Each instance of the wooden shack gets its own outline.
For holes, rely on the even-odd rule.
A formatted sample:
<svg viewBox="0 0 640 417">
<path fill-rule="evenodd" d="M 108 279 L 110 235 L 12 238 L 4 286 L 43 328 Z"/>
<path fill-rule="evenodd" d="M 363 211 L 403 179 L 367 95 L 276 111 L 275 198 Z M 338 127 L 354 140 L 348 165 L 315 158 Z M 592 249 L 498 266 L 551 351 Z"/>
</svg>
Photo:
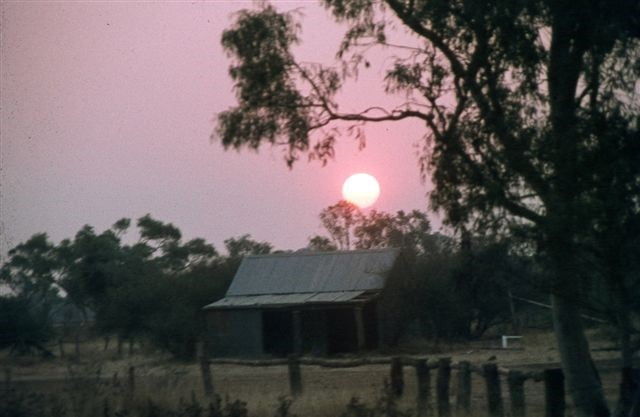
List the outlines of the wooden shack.
<svg viewBox="0 0 640 417">
<path fill-rule="evenodd" d="M 393 326 L 393 302 L 387 288 L 390 281 L 398 278 L 406 270 L 399 249 L 366 250 L 325 252 L 302 252 L 249 256 L 244 258 L 224 298 L 204 307 L 207 316 L 209 353 L 214 356 L 253 357 L 286 355 L 291 353 L 323 355 L 377 348 L 388 340 L 389 328 Z"/>
</svg>

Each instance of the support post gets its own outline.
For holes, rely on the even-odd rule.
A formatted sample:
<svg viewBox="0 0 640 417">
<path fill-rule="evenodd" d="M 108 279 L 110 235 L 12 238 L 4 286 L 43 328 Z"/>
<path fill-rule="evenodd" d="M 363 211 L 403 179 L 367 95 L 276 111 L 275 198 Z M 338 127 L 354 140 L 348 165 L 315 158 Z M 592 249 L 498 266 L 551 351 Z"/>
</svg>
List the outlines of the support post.
<svg viewBox="0 0 640 417">
<path fill-rule="evenodd" d="M 458 414 L 466 416 L 470 415 L 471 395 L 472 386 L 471 383 L 471 378 L 470 363 L 467 361 L 461 361 L 458 366 L 458 371 L 457 375 L 458 379 L 456 405 Z"/>
<path fill-rule="evenodd" d="M 58 341 L 59 350 L 60 354 L 60 357 L 63 358 L 65 357 L 64 344 L 63 338 L 59 338 Z"/>
<path fill-rule="evenodd" d="M 357 346 L 358 351 L 364 349 L 366 342 L 365 329 L 364 325 L 363 310 L 362 306 L 355 306 L 354 311 L 356 328 Z"/>
<path fill-rule="evenodd" d="M 483 365 L 483 372 L 486 384 L 488 416 L 493 417 L 504 417 L 504 412 L 501 392 L 500 377 L 498 371 L 497 365 L 493 363 L 488 363 Z"/>
<path fill-rule="evenodd" d="M 526 413 L 524 383 L 526 379 L 522 373 L 518 371 L 510 370 L 507 377 L 509 389 L 511 408 L 511 417 L 525 417 Z"/>
<path fill-rule="evenodd" d="M 303 392 L 301 372 L 299 357 L 296 355 L 290 355 L 288 359 L 288 370 L 290 389 L 291 395 L 295 398 L 300 396 Z"/>
<path fill-rule="evenodd" d="M 292 312 L 293 326 L 293 351 L 295 355 L 302 355 L 302 322 L 301 313 L 299 310 L 295 310 Z"/>
<path fill-rule="evenodd" d="M 426 417 L 428 413 L 428 409 L 430 385 L 430 372 L 427 360 L 425 359 L 421 359 L 416 362 L 415 367 L 417 382 L 417 399 L 416 403 L 417 413 L 417 417 Z"/>
<path fill-rule="evenodd" d="M 564 376 L 561 369 L 547 369 L 543 371 L 543 376 L 545 388 L 545 417 L 564 417 L 565 409 L 565 399 Z"/>
<path fill-rule="evenodd" d="M 449 396 L 450 390 L 451 360 L 450 358 L 441 358 L 438 363 L 438 368 L 436 388 L 437 394 L 437 399 L 438 417 L 449 417 L 451 414 L 450 400 Z"/>
<path fill-rule="evenodd" d="M 392 357 L 391 362 L 390 377 L 391 391 L 394 396 L 398 398 L 402 397 L 404 390 L 403 364 L 401 357 Z"/>
</svg>

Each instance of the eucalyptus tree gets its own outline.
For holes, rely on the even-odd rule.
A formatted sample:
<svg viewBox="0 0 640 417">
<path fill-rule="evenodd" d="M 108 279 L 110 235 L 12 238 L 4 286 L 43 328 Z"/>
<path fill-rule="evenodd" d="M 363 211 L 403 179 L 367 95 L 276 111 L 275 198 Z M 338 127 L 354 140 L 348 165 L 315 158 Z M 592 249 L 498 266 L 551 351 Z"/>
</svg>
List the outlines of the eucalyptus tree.
<svg viewBox="0 0 640 417">
<path fill-rule="evenodd" d="M 336 203 L 323 209 L 319 215 L 323 227 L 327 231 L 332 242 L 339 250 L 347 250 L 352 249 L 352 244 L 354 229 L 364 216 L 359 207 L 352 203 L 345 200 L 341 200 Z"/>
<path fill-rule="evenodd" d="M 436 185 L 430 200 L 434 208 L 443 210 L 450 225 L 503 228 L 516 226 L 529 232 L 540 253 L 548 259 L 552 274 L 550 286 L 557 341 L 569 387 L 579 416 L 609 415 L 598 376 L 593 366 L 580 315 L 586 271 L 581 259 L 585 231 L 594 226 L 588 203 L 597 181 L 591 159 L 609 138 L 602 126 L 614 124 L 627 141 L 638 141 L 638 100 L 640 12 L 639 2 L 627 0 L 602 1 L 530 0 L 485 2 L 458 0 L 324 0 L 322 5 L 349 28 L 339 50 L 337 67 L 297 62 L 291 48 L 299 42 L 297 22 L 291 14 L 281 13 L 269 5 L 240 13 L 231 27 L 222 34 L 222 42 L 233 61 L 229 72 L 236 86 L 238 105 L 218 115 L 215 134 L 226 148 L 258 148 L 263 142 L 286 147 L 286 162 L 291 166 L 304 152 L 323 161 L 332 158 L 338 134 L 335 128 L 345 121 L 360 124 L 416 118 L 426 124 L 421 165 Z M 402 105 L 386 109 L 377 102 L 359 112 L 343 112 L 337 94 L 347 79 L 368 66 L 367 53 L 376 47 L 386 48 L 393 61 L 381 89 L 407 97 Z M 412 34 L 415 42 L 398 45 L 388 39 L 391 27 L 401 27 Z"/>
<path fill-rule="evenodd" d="M 8 252 L 8 260 L 0 267 L 0 283 L 9 288 L 11 292 L 0 297 L 0 347 L 11 346 L 11 352 L 28 353 L 34 348 L 46 355 L 52 355 L 44 345 L 53 334 L 53 320 L 54 306 L 60 303 L 58 279 L 61 265 L 56 254 L 56 249 L 44 232 L 33 235 L 26 241 L 19 244 Z"/>
<path fill-rule="evenodd" d="M 335 251 L 338 249 L 331 239 L 325 236 L 317 235 L 308 238 L 308 243 L 305 249 L 314 252 L 326 252 Z"/>
<path fill-rule="evenodd" d="M 26 297 L 36 304 L 43 303 L 57 295 L 59 287 L 56 283 L 61 265 L 57 256 L 55 245 L 49 241 L 47 234 L 43 233 L 33 234 L 26 242 L 19 244 L 8 252 L 8 259 L 0 269 L 0 282 L 8 286 L 13 294 Z"/>
<path fill-rule="evenodd" d="M 240 236 L 228 238 L 224 240 L 224 245 L 227 252 L 227 258 L 231 260 L 239 260 L 243 257 L 249 255 L 255 255 L 268 254 L 273 251 L 273 244 L 266 242 L 260 242 L 253 239 L 250 234 L 245 234 Z"/>
</svg>

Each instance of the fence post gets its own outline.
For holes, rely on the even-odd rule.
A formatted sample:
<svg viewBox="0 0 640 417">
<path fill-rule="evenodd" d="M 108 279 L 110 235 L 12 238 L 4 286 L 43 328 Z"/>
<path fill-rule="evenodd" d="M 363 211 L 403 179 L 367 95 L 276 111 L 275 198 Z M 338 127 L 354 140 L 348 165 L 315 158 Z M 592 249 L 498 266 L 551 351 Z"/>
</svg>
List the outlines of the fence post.
<svg viewBox="0 0 640 417">
<path fill-rule="evenodd" d="M 525 417 L 526 413 L 525 404 L 525 400 L 524 383 L 526 379 L 522 373 L 518 371 L 510 370 L 507 377 L 508 382 L 512 417 Z"/>
<path fill-rule="evenodd" d="M 497 365 L 493 363 L 488 363 L 483 365 L 483 372 L 486 384 L 487 398 L 488 413 L 490 417 L 503 417 L 504 413 L 502 401 L 500 378 L 498 371 Z"/>
<path fill-rule="evenodd" d="M 5 372 L 5 388 L 6 390 L 10 390 L 11 389 L 12 381 L 12 369 L 8 366 L 6 366 L 4 370 Z"/>
<path fill-rule="evenodd" d="M 450 408 L 450 402 L 449 393 L 450 389 L 451 359 L 449 358 L 441 358 L 438 363 L 438 369 L 436 386 L 438 417 L 449 417 L 451 413 Z"/>
<path fill-rule="evenodd" d="M 123 344 L 123 339 L 120 334 L 117 337 L 117 354 L 118 356 L 122 356 Z"/>
<path fill-rule="evenodd" d="M 135 395 L 135 368 L 134 366 L 130 366 L 128 370 L 128 376 L 127 393 L 129 400 L 133 400 L 133 399 Z"/>
<path fill-rule="evenodd" d="M 545 417 L 563 417 L 565 410 L 565 400 L 564 377 L 563 373 L 561 369 L 547 369 L 543 371 L 543 376 L 545 388 Z"/>
<path fill-rule="evenodd" d="M 417 417 L 426 417 L 428 413 L 428 408 L 430 384 L 430 371 L 426 359 L 420 359 L 415 364 L 415 369 L 417 380 Z"/>
<path fill-rule="evenodd" d="M 401 357 L 393 357 L 391 360 L 390 376 L 391 392 L 395 397 L 399 398 L 403 395 L 404 389 L 403 364 Z"/>
<path fill-rule="evenodd" d="M 290 388 L 291 395 L 295 398 L 301 395 L 303 390 L 299 357 L 296 355 L 290 355 L 288 359 L 288 369 Z"/>
<path fill-rule="evenodd" d="M 64 345 L 63 338 L 59 338 L 58 341 L 60 356 L 62 358 L 66 357 L 65 356 Z"/>
<path fill-rule="evenodd" d="M 458 374 L 457 372 L 458 379 L 457 396 L 456 405 L 457 411 L 463 415 L 470 415 L 471 391 L 472 386 L 471 383 L 471 378 L 470 363 L 467 361 L 461 361 L 458 366 Z"/>
<path fill-rule="evenodd" d="M 214 389 L 213 384 L 212 375 L 210 367 L 210 362 L 208 357 L 208 353 L 204 342 L 199 342 L 197 346 L 197 350 L 203 384 L 203 389 L 206 396 L 212 397 L 214 393 Z"/>
</svg>

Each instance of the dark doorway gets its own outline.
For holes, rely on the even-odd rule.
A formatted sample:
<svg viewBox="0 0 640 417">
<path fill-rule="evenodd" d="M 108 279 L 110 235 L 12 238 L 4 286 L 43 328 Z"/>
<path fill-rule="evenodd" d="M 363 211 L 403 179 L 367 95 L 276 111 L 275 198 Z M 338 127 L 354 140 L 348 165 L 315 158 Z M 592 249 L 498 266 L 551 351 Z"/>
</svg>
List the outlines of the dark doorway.
<svg viewBox="0 0 640 417">
<path fill-rule="evenodd" d="M 363 309 L 363 316 L 365 331 L 365 349 L 372 350 L 378 348 L 378 331 L 377 308 L 375 302 L 369 302 Z"/>
<path fill-rule="evenodd" d="M 277 356 L 284 356 L 293 353 L 293 317 L 291 311 L 283 310 L 263 310 L 263 350 L 265 353 Z"/>
</svg>

